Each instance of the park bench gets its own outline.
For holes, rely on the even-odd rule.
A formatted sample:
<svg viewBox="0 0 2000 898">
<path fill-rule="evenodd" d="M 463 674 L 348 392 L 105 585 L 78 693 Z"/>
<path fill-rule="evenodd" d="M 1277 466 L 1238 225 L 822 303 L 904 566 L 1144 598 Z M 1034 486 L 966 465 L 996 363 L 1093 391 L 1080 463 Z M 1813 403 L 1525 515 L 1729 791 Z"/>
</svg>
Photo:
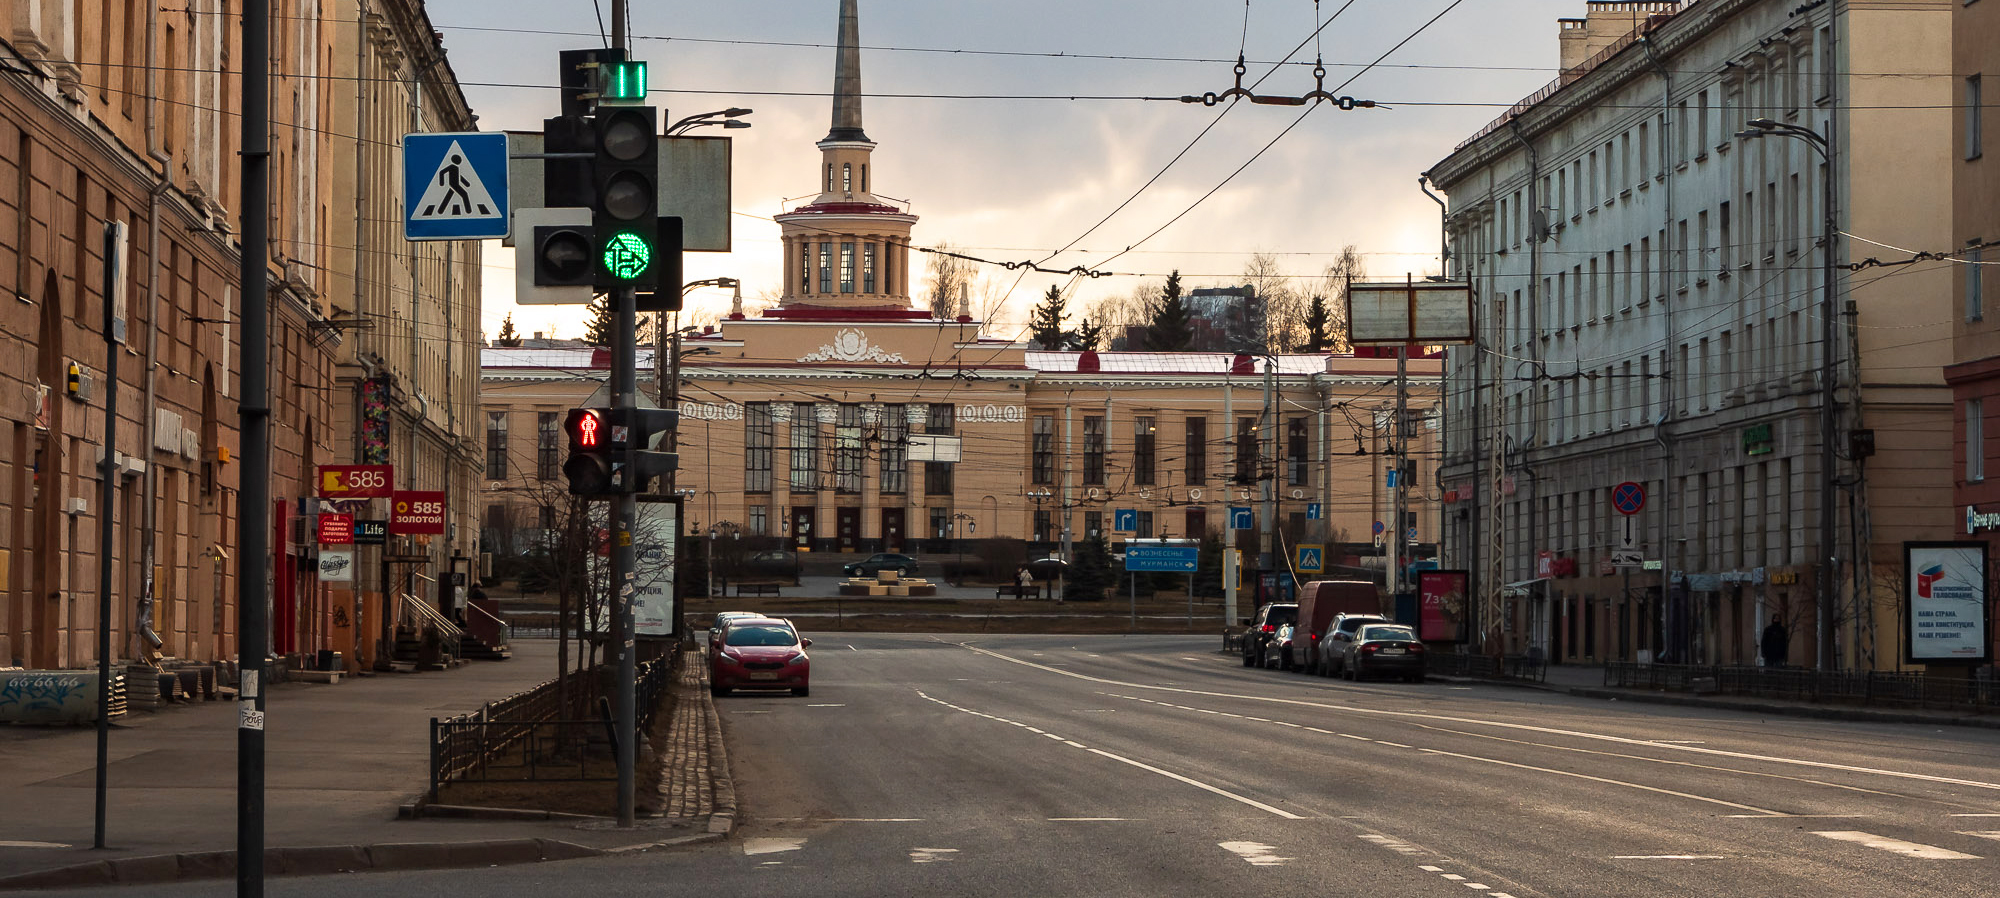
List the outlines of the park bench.
<svg viewBox="0 0 2000 898">
<path fill-rule="evenodd" d="M 741 581 L 736 584 L 736 595 L 741 596 L 748 595 L 761 596 L 765 595 L 776 596 L 780 594 L 781 584 L 775 581 Z"/>
</svg>

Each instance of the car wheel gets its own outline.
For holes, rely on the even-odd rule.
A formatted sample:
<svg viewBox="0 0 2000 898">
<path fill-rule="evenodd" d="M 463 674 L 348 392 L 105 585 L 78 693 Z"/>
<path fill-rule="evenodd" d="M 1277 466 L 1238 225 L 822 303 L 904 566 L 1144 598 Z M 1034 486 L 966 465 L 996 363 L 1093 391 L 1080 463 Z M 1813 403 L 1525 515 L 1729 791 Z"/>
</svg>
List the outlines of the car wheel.
<svg viewBox="0 0 2000 898">
<path fill-rule="evenodd" d="M 1354 671 L 1343 664 L 1341 670 L 1341 676 L 1343 680 L 1355 681 L 1357 678 Z"/>
<path fill-rule="evenodd" d="M 792 695 L 799 697 L 808 697 L 810 694 L 810 688 L 809 687 L 796 687 L 791 690 Z"/>
</svg>

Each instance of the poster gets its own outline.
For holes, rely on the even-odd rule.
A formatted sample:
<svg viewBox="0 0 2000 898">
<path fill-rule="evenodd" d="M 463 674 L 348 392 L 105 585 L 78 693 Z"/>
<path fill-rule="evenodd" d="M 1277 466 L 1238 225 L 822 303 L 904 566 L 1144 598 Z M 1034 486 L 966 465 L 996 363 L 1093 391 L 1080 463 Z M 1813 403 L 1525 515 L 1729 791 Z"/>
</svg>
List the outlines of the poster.
<svg viewBox="0 0 2000 898">
<path fill-rule="evenodd" d="M 1905 616 L 1908 626 L 1906 643 L 1908 659 L 1915 663 L 1984 662 L 1990 657 L 1986 595 L 1988 556 L 1985 542 L 1950 543 L 1905 542 Z"/>
<path fill-rule="evenodd" d="M 1469 590 L 1469 572 L 1461 570 L 1433 570 L 1417 572 L 1418 610 L 1418 636 L 1425 642 L 1464 643 L 1466 636 L 1467 594 Z"/>
<path fill-rule="evenodd" d="M 322 549 L 318 556 L 318 579 L 322 582 L 352 582 L 354 578 L 354 569 L 355 563 L 354 552 L 350 549 Z"/>
</svg>

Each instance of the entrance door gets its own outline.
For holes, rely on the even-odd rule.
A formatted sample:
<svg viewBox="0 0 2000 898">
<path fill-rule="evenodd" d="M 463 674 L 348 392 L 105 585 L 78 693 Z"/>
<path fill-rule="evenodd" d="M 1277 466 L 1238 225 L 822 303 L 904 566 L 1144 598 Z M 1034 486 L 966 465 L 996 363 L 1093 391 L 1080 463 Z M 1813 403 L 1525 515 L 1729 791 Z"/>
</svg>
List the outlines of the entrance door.
<svg viewBox="0 0 2000 898">
<path fill-rule="evenodd" d="M 839 551 L 846 552 L 856 551 L 860 534 L 860 510 L 856 508 L 842 507 L 837 510 L 837 534 Z"/>
<path fill-rule="evenodd" d="M 884 508 L 881 512 L 883 552 L 902 553 L 907 532 L 905 508 Z"/>
<path fill-rule="evenodd" d="M 1205 509 L 1198 507 L 1193 507 L 1186 510 L 1185 515 L 1185 529 L 1184 533 L 1187 538 L 1199 540 L 1204 538 L 1207 534 L 1206 515 Z"/>
<path fill-rule="evenodd" d="M 815 509 L 810 507 L 795 507 L 792 509 L 791 534 L 795 547 L 802 551 L 811 551 L 811 541 L 814 535 Z"/>
</svg>

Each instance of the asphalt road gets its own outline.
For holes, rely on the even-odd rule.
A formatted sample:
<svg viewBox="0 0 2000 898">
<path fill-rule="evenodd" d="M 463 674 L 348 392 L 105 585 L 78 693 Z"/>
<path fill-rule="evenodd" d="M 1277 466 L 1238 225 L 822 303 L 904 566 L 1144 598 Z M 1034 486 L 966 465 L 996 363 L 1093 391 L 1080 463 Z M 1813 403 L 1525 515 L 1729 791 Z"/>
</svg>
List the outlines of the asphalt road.
<svg viewBox="0 0 2000 898">
<path fill-rule="evenodd" d="M 2000 732 L 1775 718 L 1701 709 L 1627 705 L 1503 687 L 1342 682 L 1242 667 L 1205 637 L 829 635 L 815 642 L 812 697 L 736 695 L 719 700 L 746 822 L 729 842 L 683 851 L 512 868 L 273 881 L 270 895 L 422 894 L 431 896 L 699 894 L 789 896 L 978 895 L 1159 895 L 1620 896 L 1994 896 L 2000 885 Z M 153 894 L 231 894 L 223 884 Z"/>
</svg>

